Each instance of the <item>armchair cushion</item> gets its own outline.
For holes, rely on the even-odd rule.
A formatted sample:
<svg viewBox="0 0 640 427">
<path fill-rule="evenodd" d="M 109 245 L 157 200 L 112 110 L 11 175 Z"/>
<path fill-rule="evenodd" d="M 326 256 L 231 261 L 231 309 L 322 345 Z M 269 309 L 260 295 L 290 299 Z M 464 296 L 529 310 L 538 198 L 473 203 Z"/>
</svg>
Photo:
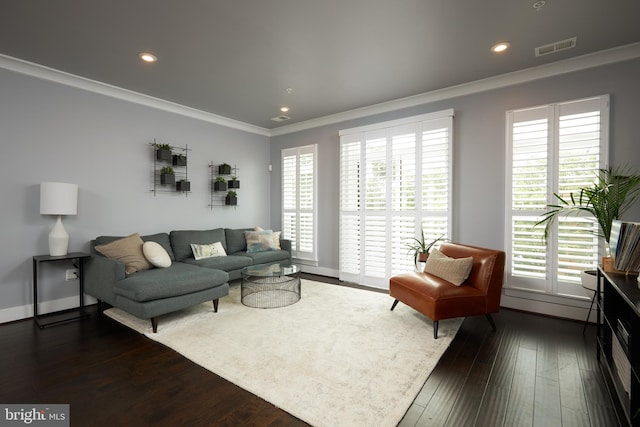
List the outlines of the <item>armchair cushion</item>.
<svg viewBox="0 0 640 427">
<path fill-rule="evenodd" d="M 445 255 L 437 249 L 433 248 L 427 260 L 424 271 L 447 281 L 459 287 L 469 277 L 473 264 L 473 257 L 455 258 L 449 257 Z"/>
</svg>

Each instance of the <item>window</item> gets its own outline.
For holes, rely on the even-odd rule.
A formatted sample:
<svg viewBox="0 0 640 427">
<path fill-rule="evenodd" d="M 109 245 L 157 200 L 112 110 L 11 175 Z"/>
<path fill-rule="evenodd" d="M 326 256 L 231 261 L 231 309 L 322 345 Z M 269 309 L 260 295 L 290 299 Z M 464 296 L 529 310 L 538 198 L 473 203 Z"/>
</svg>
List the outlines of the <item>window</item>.
<svg viewBox="0 0 640 427">
<path fill-rule="evenodd" d="M 292 257 L 299 261 L 317 261 L 316 248 L 316 166 L 317 145 L 311 145 L 282 150 L 282 202 L 283 210 L 282 215 L 283 221 L 282 228 L 284 236 L 292 241 Z"/>
<path fill-rule="evenodd" d="M 340 279 L 384 288 L 388 288 L 388 278 L 394 274 L 414 270 L 413 258 L 406 246 L 419 236 L 422 228 L 428 238 L 450 237 L 451 199 L 451 157 L 453 110 L 340 131 L 340 218 L 339 269 Z"/>
<path fill-rule="evenodd" d="M 608 118 L 609 100 L 608 96 L 593 98 L 507 112 L 507 201 L 506 225 L 507 247 L 510 251 L 507 269 L 507 286 L 513 288 L 569 296 L 585 296 L 576 284 L 580 282 L 580 271 L 595 268 L 598 261 L 598 239 L 594 222 L 586 218 L 572 216 L 560 218 L 545 245 L 544 236 L 544 226 L 534 227 L 546 210 L 546 204 L 556 204 L 555 192 L 562 197 L 596 180 L 598 169 L 605 167 L 608 150 Z"/>
</svg>

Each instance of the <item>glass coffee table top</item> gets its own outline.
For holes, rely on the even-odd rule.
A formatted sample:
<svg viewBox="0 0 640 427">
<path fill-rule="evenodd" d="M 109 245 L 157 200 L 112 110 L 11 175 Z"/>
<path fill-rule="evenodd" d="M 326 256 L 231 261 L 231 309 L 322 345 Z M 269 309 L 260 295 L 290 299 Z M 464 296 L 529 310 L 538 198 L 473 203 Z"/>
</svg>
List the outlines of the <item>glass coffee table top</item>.
<svg viewBox="0 0 640 427">
<path fill-rule="evenodd" d="M 300 271 L 299 267 L 288 262 L 278 262 L 280 263 L 261 264 L 245 267 L 241 270 L 242 276 L 265 277 L 276 277 L 295 274 L 299 273 Z"/>
</svg>

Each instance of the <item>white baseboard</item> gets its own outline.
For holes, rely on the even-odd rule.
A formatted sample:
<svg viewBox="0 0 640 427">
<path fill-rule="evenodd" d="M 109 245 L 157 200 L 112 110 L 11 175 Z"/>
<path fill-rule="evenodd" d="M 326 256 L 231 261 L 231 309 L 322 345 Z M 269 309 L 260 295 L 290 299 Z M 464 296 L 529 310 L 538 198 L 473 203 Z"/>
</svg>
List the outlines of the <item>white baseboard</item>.
<svg viewBox="0 0 640 427">
<path fill-rule="evenodd" d="M 502 295 L 501 302 L 501 307 L 514 309 L 556 317 L 581 321 L 586 319 L 589 308 L 590 301 L 586 302 L 577 300 L 566 301 L 560 298 L 555 301 L 545 301 L 531 297 L 530 298 L 521 296 Z M 588 318 L 590 322 L 595 323 L 596 319 L 596 310 L 595 303 Z"/>
<path fill-rule="evenodd" d="M 338 278 L 339 276 L 338 270 L 322 267 L 313 266 L 301 264 L 295 264 L 299 266 L 302 272 L 311 274 L 315 274 L 323 276 L 332 277 Z"/>
<path fill-rule="evenodd" d="M 39 315 L 76 308 L 79 306 L 79 300 L 78 296 L 73 296 L 49 301 L 43 301 L 39 303 L 38 308 Z M 1 309 L 0 312 L 0 324 L 3 323 L 15 321 L 33 317 L 34 313 L 32 304 Z M 85 305 L 91 305 L 97 303 L 97 300 L 91 296 L 85 295 Z"/>
</svg>

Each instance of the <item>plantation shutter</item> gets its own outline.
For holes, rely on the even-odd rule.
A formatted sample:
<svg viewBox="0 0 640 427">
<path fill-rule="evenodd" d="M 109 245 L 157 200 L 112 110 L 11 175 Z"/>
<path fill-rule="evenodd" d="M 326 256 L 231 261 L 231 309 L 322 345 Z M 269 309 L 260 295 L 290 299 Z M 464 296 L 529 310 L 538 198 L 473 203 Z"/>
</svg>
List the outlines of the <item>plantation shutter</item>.
<svg viewBox="0 0 640 427">
<path fill-rule="evenodd" d="M 451 136 L 453 110 L 441 113 L 422 116 L 342 131 L 340 149 L 340 246 L 339 258 L 340 279 L 383 288 L 388 288 L 388 279 L 391 275 L 415 270 L 414 260 L 407 247 L 414 237 L 418 237 L 423 226 L 429 239 L 449 235 L 450 220 Z"/>
<path fill-rule="evenodd" d="M 510 209 L 507 215 L 509 228 L 507 232 L 509 253 L 507 287 L 568 296 L 585 296 L 579 285 L 581 271 L 595 268 L 598 261 L 598 241 L 595 224 L 589 217 L 561 217 L 544 243 L 544 226 L 534 227 L 546 210 L 547 204 L 557 204 L 556 193 L 563 197 L 596 180 L 598 169 L 604 167 L 608 141 L 607 129 L 608 111 L 608 97 L 604 96 L 523 110 L 507 112 L 509 167 L 507 190 Z"/>
<path fill-rule="evenodd" d="M 440 236 L 446 237 L 450 236 L 449 229 L 450 225 L 448 213 L 451 208 L 452 163 L 451 158 L 451 126 L 447 126 L 445 119 L 431 122 L 430 128 L 423 128 L 422 137 L 422 150 L 421 154 L 422 164 L 420 171 L 422 178 L 421 200 L 419 204 L 422 208 L 422 227 L 426 235 L 434 238 Z"/>
<path fill-rule="evenodd" d="M 282 202 L 283 210 L 282 217 L 283 221 L 282 228 L 283 234 L 286 238 L 291 240 L 292 257 L 298 260 L 316 261 L 316 201 L 316 145 L 286 149 L 282 151 Z"/>
</svg>

